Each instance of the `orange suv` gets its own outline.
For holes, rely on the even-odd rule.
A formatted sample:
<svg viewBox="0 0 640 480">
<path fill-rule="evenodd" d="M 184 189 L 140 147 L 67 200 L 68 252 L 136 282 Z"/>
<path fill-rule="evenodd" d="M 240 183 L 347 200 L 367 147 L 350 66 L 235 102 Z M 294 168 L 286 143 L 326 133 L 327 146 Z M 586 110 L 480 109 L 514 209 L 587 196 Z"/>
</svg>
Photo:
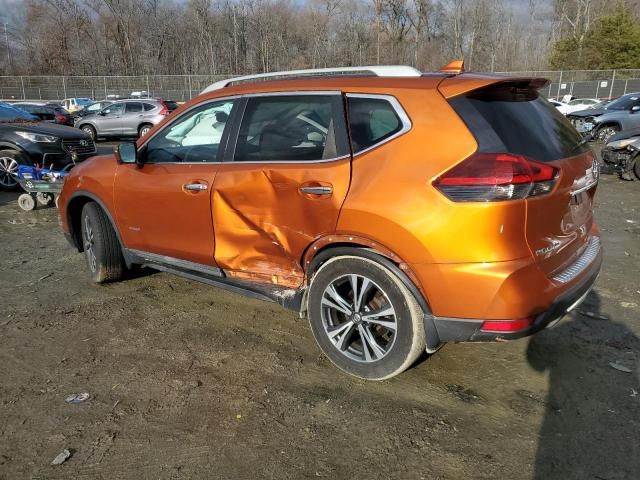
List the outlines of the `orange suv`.
<svg viewBox="0 0 640 480">
<path fill-rule="evenodd" d="M 602 252 L 592 210 L 598 175 L 598 161 L 568 121 L 537 92 L 547 80 L 464 73 L 455 66 L 427 75 L 409 67 L 385 66 L 290 72 L 237 78 L 215 83 L 136 142 L 119 144 L 113 155 L 95 157 L 71 170 L 59 201 L 63 229 L 70 243 L 85 255 L 94 282 L 121 280 L 127 268 L 142 265 L 266 300 L 275 301 L 308 317 L 318 346 L 340 369 L 359 377 L 378 380 L 392 377 L 409 367 L 425 350 L 431 354 L 444 342 L 503 340 L 526 336 L 554 323 L 586 296 L 600 271 Z"/>
</svg>

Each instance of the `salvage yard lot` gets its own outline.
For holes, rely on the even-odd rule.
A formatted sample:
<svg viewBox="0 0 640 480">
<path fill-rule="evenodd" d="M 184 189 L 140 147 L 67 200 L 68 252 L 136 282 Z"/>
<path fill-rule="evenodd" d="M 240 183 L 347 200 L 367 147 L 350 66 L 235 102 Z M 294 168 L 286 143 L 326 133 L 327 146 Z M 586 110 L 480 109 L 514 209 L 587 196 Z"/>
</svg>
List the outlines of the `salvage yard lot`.
<svg viewBox="0 0 640 480">
<path fill-rule="evenodd" d="M 161 273 L 144 272 L 123 282 L 100 287 L 90 283 L 83 257 L 72 250 L 62 237 L 55 208 L 23 213 L 16 204 L 17 194 L 0 193 L 0 339 L 0 479 L 34 478 L 141 479 L 221 478 L 377 478 L 632 479 L 640 473 L 640 362 L 640 182 L 622 182 L 612 175 L 603 175 L 597 196 L 596 216 L 602 230 L 606 261 L 595 289 L 584 304 L 557 326 L 534 337 L 509 343 L 448 345 L 399 377 L 381 383 L 361 381 L 344 375 L 319 353 L 306 322 L 273 304 L 259 302 Z M 89 391 L 90 399 L 78 405 L 65 404 L 65 396 Z M 50 466 L 52 459 L 66 448 L 73 454 L 63 465 Z M 610 362 L 630 368 L 631 374 L 611 367 Z"/>
</svg>

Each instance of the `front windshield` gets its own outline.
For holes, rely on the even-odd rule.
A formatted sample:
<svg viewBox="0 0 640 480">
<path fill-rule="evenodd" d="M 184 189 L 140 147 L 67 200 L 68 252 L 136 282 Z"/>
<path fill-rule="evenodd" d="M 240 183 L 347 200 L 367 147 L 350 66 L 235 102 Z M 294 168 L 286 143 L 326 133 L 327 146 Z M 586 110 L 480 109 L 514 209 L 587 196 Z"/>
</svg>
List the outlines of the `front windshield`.
<svg viewBox="0 0 640 480">
<path fill-rule="evenodd" d="M 80 98 L 76 100 L 77 105 L 82 106 L 90 105 L 92 102 L 92 100 L 85 98 Z"/>
<path fill-rule="evenodd" d="M 607 110 L 630 110 L 632 106 L 639 104 L 640 96 L 636 95 L 630 95 L 628 96 L 623 96 L 618 99 L 613 101 L 607 106 Z"/>
</svg>

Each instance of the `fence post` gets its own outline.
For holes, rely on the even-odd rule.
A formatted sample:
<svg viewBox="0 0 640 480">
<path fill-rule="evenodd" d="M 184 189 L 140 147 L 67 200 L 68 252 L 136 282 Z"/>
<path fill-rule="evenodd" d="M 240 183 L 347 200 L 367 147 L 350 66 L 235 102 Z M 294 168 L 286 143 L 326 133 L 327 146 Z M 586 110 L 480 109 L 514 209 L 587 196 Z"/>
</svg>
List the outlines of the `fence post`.
<svg viewBox="0 0 640 480">
<path fill-rule="evenodd" d="M 562 82 L 563 72 L 564 71 L 560 71 L 560 74 L 558 84 L 557 96 L 556 100 L 559 101 L 560 101 L 560 91 Z"/>
<path fill-rule="evenodd" d="M 107 86 L 106 77 L 103 76 L 104 90 L 104 94 L 105 101 L 107 98 Z"/>
<path fill-rule="evenodd" d="M 611 99 L 613 95 L 613 91 L 616 74 L 616 70 L 614 68 L 612 75 L 611 85 L 609 91 L 609 99 Z"/>
<path fill-rule="evenodd" d="M 21 86 L 23 98 L 23 100 L 26 100 L 26 95 L 25 93 L 24 80 L 22 76 L 20 78 L 21 82 Z"/>
<path fill-rule="evenodd" d="M 66 85 L 65 81 L 65 77 L 63 75 L 62 77 L 63 95 L 65 99 L 67 98 Z"/>
<path fill-rule="evenodd" d="M 623 95 L 625 95 L 627 93 L 628 79 L 626 79 L 625 82 L 624 92 Z"/>
<path fill-rule="evenodd" d="M 151 96 L 150 86 L 149 81 L 149 77 L 150 76 L 146 75 L 147 95 L 150 96 Z"/>
<path fill-rule="evenodd" d="M 193 97 L 192 92 L 192 85 L 191 74 L 188 75 L 189 91 L 189 99 L 191 99 Z"/>
</svg>

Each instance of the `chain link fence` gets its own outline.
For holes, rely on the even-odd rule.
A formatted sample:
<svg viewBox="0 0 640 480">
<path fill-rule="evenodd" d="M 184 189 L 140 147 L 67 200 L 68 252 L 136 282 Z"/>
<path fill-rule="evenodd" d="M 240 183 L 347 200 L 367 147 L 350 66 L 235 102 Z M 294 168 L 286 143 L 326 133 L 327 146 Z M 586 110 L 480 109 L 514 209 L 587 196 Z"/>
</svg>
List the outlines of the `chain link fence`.
<svg viewBox="0 0 640 480">
<path fill-rule="evenodd" d="M 0 76 L 0 99 L 11 101 L 23 100 L 56 101 L 74 97 L 100 99 L 116 96 L 126 98 L 137 92 L 146 92 L 149 96 L 178 101 L 186 101 L 197 95 L 211 83 L 230 77 L 232 75 L 145 75 L 143 76 Z M 580 98 L 596 98 L 605 99 L 633 92 L 640 92 L 640 70 L 575 70 L 573 71 L 533 71 L 497 72 L 512 76 L 531 76 L 547 78 L 551 82 L 542 92 L 550 98 L 561 98 L 567 95 Z"/>
</svg>

